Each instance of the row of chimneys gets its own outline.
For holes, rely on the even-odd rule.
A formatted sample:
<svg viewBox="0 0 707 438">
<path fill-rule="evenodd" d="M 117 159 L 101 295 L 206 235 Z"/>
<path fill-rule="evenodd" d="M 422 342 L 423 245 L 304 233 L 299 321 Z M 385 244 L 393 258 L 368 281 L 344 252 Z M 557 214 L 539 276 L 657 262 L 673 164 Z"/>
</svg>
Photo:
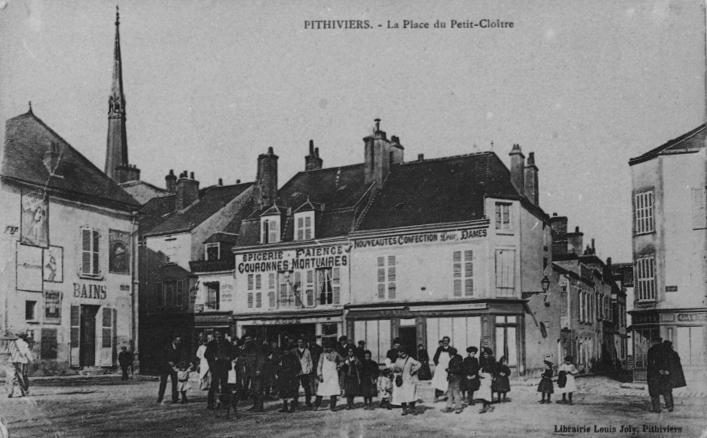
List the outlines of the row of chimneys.
<svg viewBox="0 0 707 438">
<path fill-rule="evenodd" d="M 534 205 L 538 205 L 539 195 L 538 167 L 535 165 L 534 152 L 530 152 L 526 161 L 519 145 L 514 144 L 510 153 L 511 161 L 511 179 L 512 183 L 519 192 L 527 197 Z"/>
<path fill-rule="evenodd" d="M 553 234 L 552 254 L 561 256 L 569 254 L 582 255 L 593 255 L 596 253 L 595 244 L 595 240 L 591 238 L 591 244 L 584 248 L 583 245 L 583 237 L 584 233 L 580 231 L 580 227 L 576 226 L 574 232 L 568 232 L 568 218 L 565 216 L 559 216 L 554 212 L 550 219 L 550 223 Z"/>
<path fill-rule="evenodd" d="M 390 170 L 391 165 L 402 164 L 404 160 L 404 148 L 400 143 L 398 136 L 391 136 L 390 140 L 387 139 L 386 132 L 380 129 L 380 119 L 376 117 L 375 122 L 374 132 L 370 135 L 363 138 L 364 144 L 364 156 L 365 160 L 364 175 L 365 183 L 368 184 L 375 182 L 376 188 L 380 189 Z"/>
</svg>

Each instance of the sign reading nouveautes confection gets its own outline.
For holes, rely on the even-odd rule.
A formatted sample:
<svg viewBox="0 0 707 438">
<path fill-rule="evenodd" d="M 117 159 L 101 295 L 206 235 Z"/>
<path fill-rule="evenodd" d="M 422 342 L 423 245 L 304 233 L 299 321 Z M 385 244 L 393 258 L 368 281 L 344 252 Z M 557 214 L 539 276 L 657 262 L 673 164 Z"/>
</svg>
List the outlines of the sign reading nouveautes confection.
<svg viewBox="0 0 707 438">
<path fill-rule="evenodd" d="M 456 242 L 487 237 L 487 232 L 486 228 L 478 228 L 476 229 L 453 230 L 451 231 L 404 234 L 389 236 L 354 240 L 354 248 L 382 247 L 441 242 Z"/>
</svg>

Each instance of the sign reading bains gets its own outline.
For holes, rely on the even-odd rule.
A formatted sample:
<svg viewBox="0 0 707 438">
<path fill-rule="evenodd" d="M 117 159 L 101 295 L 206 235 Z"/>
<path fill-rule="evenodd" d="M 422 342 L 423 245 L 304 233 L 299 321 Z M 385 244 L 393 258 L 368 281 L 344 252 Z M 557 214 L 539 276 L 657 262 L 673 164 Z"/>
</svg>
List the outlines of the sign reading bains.
<svg viewBox="0 0 707 438">
<path fill-rule="evenodd" d="M 299 248 L 291 250 L 276 250 L 255 252 L 236 255 L 236 265 L 238 273 L 252 273 L 278 271 L 278 272 L 296 270 L 316 269 L 348 266 L 348 248 L 342 245 L 328 245 L 324 246 L 305 248 Z"/>
</svg>

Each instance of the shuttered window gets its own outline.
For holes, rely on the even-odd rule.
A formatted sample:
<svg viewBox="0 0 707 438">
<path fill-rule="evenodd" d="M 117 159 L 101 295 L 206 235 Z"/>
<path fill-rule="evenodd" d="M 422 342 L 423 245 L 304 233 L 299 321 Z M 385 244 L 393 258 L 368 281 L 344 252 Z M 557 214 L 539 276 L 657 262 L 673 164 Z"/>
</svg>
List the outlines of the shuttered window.
<svg viewBox="0 0 707 438">
<path fill-rule="evenodd" d="M 80 275 L 97 276 L 101 274 L 99 261 L 100 261 L 99 253 L 100 245 L 100 234 L 95 230 L 91 228 L 81 228 L 81 241 L 82 243 L 81 256 Z"/>
<path fill-rule="evenodd" d="M 497 295 L 500 296 L 513 296 L 515 292 L 515 249 L 497 249 L 495 253 L 495 271 Z"/>
<path fill-rule="evenodd" d="M 463 251 L 453 251 L 453 292 L 455 297 L 467 296 L 473 296 L 474 287 L 473 286 L 473 251 L 469 250 Z"/>
<path fill-rule="evenodd" d="M 634 234 L 640 234 L 651 233 L 655 231 L 654 208 L 654 192 L 652 190 L 634 194 L 634 200 L 633 204 L 634 212 Z"/>
<path fill-rule="evenodd" d="M 638 301 L 652 301 L 656 300 L 655 258 L 653 255 L 636 259 L 634 268 L 635 276 L 636 297 Z"/>
<path fill-rule="evenodd" d="M 698 188 L 692 188 L 692 219 L 693 229 L 703 229 L 707 228 L 707 190 L 702 187 Z"/>
</svg>

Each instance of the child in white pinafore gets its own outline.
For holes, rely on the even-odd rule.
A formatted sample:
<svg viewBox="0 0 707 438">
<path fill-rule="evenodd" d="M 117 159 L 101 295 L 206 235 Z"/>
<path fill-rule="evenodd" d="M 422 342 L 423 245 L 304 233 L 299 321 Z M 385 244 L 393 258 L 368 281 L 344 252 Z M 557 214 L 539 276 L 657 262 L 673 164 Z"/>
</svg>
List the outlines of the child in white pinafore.
<svg viewBox="0 0 707 438">
<path fill-rule="evenodd" d="M 187 398 L 186 394 L 190 387 L 189 379 L 190 373 L 192 369 L 192 364 L 181 361 L 177 366 L 178 371 L 177 374 L 178 386 L 178 390 L 181 395 L 181 403 L 187 403 Z"/>
<path fill-rule="evenodd" d="M 565 361 L 558 369 L 558 394 L 562 394 L 562 399 L 556 402 L 560 404 L 573 404 L 572 396 L 576 389 L 575 375 L 579 372 L 573 363 L 573 358 L 569 355 L 565 357 Z M 564 384 L 560 387 L 560 379 L 564 380 Z"/>
</svg>

